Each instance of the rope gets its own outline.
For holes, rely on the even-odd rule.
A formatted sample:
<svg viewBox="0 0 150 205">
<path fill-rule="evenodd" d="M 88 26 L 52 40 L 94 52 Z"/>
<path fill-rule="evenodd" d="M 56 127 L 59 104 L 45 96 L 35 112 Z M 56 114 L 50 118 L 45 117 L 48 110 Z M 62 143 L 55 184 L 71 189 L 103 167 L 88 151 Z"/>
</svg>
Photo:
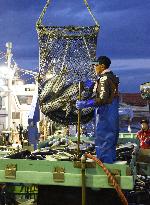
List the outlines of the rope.
<svg viewBox="0 0 150 205">
<path fill-rule="evenodd" d="M 61 70 L 63 70 L 65 63 L 66 58 L 69 46 L 69 43 L 68 40 L 65 48 L 63 60 L 61 68 Z"/>
<path fill-rule="evenodd" d="M 0 51 L 0 60 L 4 58 L 6 58 L 6 54 Z"/>
<path fill-rule="evenodd" d="M 38 20 L 36 24 L 36 26 L 43 24 L 42 23 L 43 18 L 50 3 L 50 0 L 47 0 L 46 4 L 42 11 Z"/>
<path fill-rule="evenodd" d="M 34 76 L 35 76 L 39 73 L 34 71 L 33 71 L 20 68 L 17 68 L 17 71 L 23 72 L 24 74 L 28 74 Z"/>
<path fill-rule="evenodd" d="M 88 0 L 84 0 L 84 2 L 93 20 L 98 27 L 100 26 L 93 13 L 92 12 L 90 7 L 87 1 Z"/>
<path fill-rule="evenodd" d="M 6 59 L 6 56 L 2 56 L 1 58 L 0 56 L 0 60 L 4 59 L 5 57 Z"/>
<path fill-rule="evenodd" d="M 83 35 L 83 41 L 84 41 L 88 54 L 90 60 L 91 58 L 91 57 L 87 43 L 85 37 Z"/>
<path fill-rule="evenodd" d="M 116 190 L 121 200 L 123 205 L 128 205 L 127 199 L 125 197 L 120 187 L 116 181 L 115 179 L 110 172 L 102 162 L 98 159 L 90 154 L 85 154 L 86 157 L 94 160 L 104 171 L 112 183 L 113 186 Z"/>
<path fill-rule="evenodd" d="M 47 0 L 46 4 L 43 9 L 38 20 L 36 24 L 37 26 L 42 24 L 42 21 L 47 9 L 50 4 L 50 1 L 52 0 Z M 98 27 L 100 26 L 93 13 L 92 12 L 90 7 L 87 1 L 88 0 L 83 0 L 92 18 L 95 23 Z"/>
</svg>

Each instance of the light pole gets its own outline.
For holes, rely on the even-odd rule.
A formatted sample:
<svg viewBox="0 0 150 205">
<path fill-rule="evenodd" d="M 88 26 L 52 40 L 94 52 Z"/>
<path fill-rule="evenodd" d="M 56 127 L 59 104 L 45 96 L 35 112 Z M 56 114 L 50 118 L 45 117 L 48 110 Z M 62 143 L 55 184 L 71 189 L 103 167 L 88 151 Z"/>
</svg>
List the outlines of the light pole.
<svg viewBox="0 0 150 205">
<path fill-rule="evenodd" d="M 8 129 L 9 131 L 11 127 L 12 117 L 11 102 L 12 104 L 11 100 L 11 96 L 12 82 L 12 77 L 11 74 L 9 78 L 8 76 Z M 13 56 L 11 52 L 12 48 L 12 44 L 11 42 L 7 42 L 6 44 L 7 52 L 7 62 L 8 72 L 10 72 L 11 68 L 11 60 L 12 56 Z"/>
</svg>

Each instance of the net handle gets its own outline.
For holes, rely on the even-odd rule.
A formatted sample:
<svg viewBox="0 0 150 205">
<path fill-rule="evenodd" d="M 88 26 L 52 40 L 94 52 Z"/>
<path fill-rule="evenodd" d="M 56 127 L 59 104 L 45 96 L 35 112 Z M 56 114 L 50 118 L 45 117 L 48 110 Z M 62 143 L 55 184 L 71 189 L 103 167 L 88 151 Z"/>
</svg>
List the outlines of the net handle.
<svg viewBox="0 0 150 205">
<path fill-rule="evenodd" d="M 46 4 L 43 9 L 38 20 L 36 24 L 39 25 L 41 25 L 43 20 L 43 18 L 45 14 L 47 9 L 51 2 L 51 0 L 47 0 Z M 91 9 L 87 1 L 88 0 L 83 0 L 85 5 L 91 16 L 96 25 L 99 26 L 99 24 L 91 10 Z"/>
</svg>

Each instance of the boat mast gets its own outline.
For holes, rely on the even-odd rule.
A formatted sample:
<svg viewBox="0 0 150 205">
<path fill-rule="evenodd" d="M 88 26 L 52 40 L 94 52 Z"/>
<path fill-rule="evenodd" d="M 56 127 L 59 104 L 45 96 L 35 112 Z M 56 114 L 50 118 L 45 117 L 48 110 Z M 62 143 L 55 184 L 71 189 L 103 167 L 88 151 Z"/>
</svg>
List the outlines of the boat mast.
<svg viewBox="0 0 150 205">
<path fill-rule="evenodd" d="M 12 118 L 11 103 L 12 103 L 11 100 L 12 100 L 11 98 L 12 82 L 12 76 L 10 75 L 8 79 L 8 130 L 10 130 L 11 126 Z M 7 63 L 8 71 L 12 70 L 11 69 L 11 60 L 13 55 L 11 51 L 12 49 L 12 44 L 11 42 L 7 42 L 6 44 L 7 52 Z"/>
</svg>

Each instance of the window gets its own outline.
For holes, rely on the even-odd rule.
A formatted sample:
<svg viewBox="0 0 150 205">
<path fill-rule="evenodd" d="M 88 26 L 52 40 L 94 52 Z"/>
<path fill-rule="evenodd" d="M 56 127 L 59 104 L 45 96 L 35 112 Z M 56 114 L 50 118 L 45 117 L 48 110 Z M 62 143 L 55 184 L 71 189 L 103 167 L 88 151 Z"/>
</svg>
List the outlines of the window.
<svg viewBox="0 0 150 205">
<path fill-rule="evenodd" d="M 20 119 L 20 112 L 12 112 L 12 119 Z"/>
<path fill-rule="evenodd" d="M 21 105 L 24 104 L 31 105 L 33 97 L 34 96 L 24 95 L 17 95 L 19 102 Z"/>
<path fill-rule="evenodd" d="M 30 91 L 30 88 L 25 88 L 25 91 Z"/>
</svg>

